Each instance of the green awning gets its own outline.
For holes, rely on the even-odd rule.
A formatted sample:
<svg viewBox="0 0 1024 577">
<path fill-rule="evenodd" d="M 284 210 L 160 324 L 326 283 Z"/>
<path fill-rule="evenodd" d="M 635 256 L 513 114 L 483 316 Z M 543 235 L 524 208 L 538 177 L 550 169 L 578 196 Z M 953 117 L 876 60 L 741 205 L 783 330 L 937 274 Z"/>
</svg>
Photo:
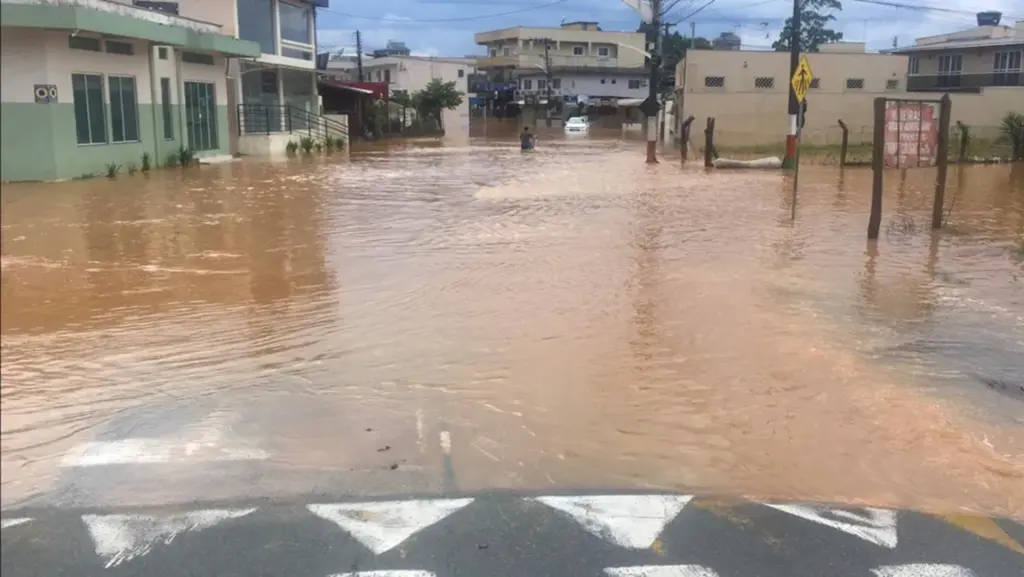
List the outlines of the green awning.
<svg viewBox="0 0 1024 577">
<path fill-rule="evenodd" d="M 218 52 L 229 56 L 246 57 L 257 57 L 262 53 L 258 43 L 239 39 L 223 34 L 195 30 L 184 25 L 175 25 L 151 21 L 131 15 L 132 11 L 146 12 L 125 4 L 122 11 L 108 11 L 69 5 L 37 4 L 1 4 L 0 9 L 0 20 L 5 27 L 20 27 L 87 31 L 112 36 L 147 40 L 159 44 L 171 45 L 199 51 Z"/>
</svg>

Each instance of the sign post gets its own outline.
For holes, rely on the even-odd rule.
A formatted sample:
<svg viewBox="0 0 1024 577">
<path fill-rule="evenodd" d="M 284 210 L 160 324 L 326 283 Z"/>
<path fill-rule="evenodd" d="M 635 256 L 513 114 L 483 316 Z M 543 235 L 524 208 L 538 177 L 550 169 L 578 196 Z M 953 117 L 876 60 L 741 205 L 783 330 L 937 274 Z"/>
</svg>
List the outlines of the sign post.
<svg viewBox="0 0 1024 577">
<path fill-rule="evenodd" d="M 804 122 L 805 98 L 814 77 L 806 57 L 802 55 L 791 79 L 791 85 L 798 104 L 797 133 L 797 143 L 795 153 L 795 157 L 792 198 L 791 205 L 791 219 L 795 220 L 796 212 L 798 179 L 799 173 L 799 152 Z"/>
</svg>

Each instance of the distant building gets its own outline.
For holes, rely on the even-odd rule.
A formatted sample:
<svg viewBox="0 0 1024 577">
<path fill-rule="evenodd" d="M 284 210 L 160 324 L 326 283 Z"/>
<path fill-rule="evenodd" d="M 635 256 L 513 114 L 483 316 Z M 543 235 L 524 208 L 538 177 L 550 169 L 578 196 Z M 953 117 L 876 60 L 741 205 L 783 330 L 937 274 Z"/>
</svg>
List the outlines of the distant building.
<svg viewBox="0 0 1024 577">
<path fill-rule="evenodd" d="M 386 47 L 387 48 L 374 50 L 371 55 L 375 58 L 379 58 L 391 56 L 409 56 L 411 52 L 404 42 L 392 41 L 388 41 Z"/>
<path fill-rule="evenodd" d="M 492 108 L 496 98 L 501 106 L 509 104 L 523 105 L 529 102 L 545 103 L 549 95 L 561 105 L 583 103 L 611 106 L 618 100 L 641 98 L 647 95 L 647 75 L 645 71 L 644 34 L 636 32 L 605 31 L 595 22 L 570 22 L 557 27 L 516 27 L 477 33 L 474 40 L 488 52 L 477 60 L 477 68 L 488 75 L 494 86 L 515 85 L 511 95 L 501 90 L 487 92 L 485 97 Z"/>
<path fill-rule="evenodd" d="M 712 43 L 714 49 L 719 50 L 741 50 L 741 38 L 737 35 L 731 32 L 723 32 L 719 37 L 714 39 Z"/>
<path fill-rule="evenodd" d="M 1013 27 L 1000 25 L 1001 14 L 997 12 L 982 12 L 977 15 L 978 26 L 967 30 L 915 39 L 915 45 L 896 49 L 891 52 L 908 56 L 907 83 L 909 92 L 978 92 L 987 87 L 1024 87 L 1021 80 L 1022 58 L 1024 51 L 1024 21 L 1018 22 Z"/>
</svg>

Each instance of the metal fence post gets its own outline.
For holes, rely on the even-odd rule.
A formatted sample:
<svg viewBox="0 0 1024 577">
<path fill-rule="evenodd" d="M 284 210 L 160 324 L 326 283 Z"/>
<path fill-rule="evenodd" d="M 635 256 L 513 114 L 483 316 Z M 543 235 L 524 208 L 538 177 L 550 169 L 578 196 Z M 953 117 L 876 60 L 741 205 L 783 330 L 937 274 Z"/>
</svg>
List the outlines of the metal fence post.
<svg viewBox="0 0 1024 577">
<path fill-rule="evenodd" d="M 265 128 L 267 135 L 271 134 L 270 133 L 270 108 L 264 104 Z"/>
</svg>

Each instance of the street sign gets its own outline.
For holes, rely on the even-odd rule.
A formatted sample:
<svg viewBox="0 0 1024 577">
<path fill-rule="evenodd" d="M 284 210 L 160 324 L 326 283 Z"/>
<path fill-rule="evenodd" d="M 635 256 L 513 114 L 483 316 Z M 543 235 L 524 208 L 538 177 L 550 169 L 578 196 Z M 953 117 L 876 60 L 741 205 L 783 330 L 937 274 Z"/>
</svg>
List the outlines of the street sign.
<svg viewBox="0 0 1024 577">
<path fill-rule="evenodd" d="M 660 108 L 656 98 L 653 96 L 649 96 L 644 101 L 638 108 L 647 116 L 656 116 Z"/>
<path fill-rule="evenodd" d="M 806 56 L 801 56 L 799 63 L 792 77 L 791 82 L 797 101 L 802 103 L 808 91 L 814 78 Z"/>
</svg>

